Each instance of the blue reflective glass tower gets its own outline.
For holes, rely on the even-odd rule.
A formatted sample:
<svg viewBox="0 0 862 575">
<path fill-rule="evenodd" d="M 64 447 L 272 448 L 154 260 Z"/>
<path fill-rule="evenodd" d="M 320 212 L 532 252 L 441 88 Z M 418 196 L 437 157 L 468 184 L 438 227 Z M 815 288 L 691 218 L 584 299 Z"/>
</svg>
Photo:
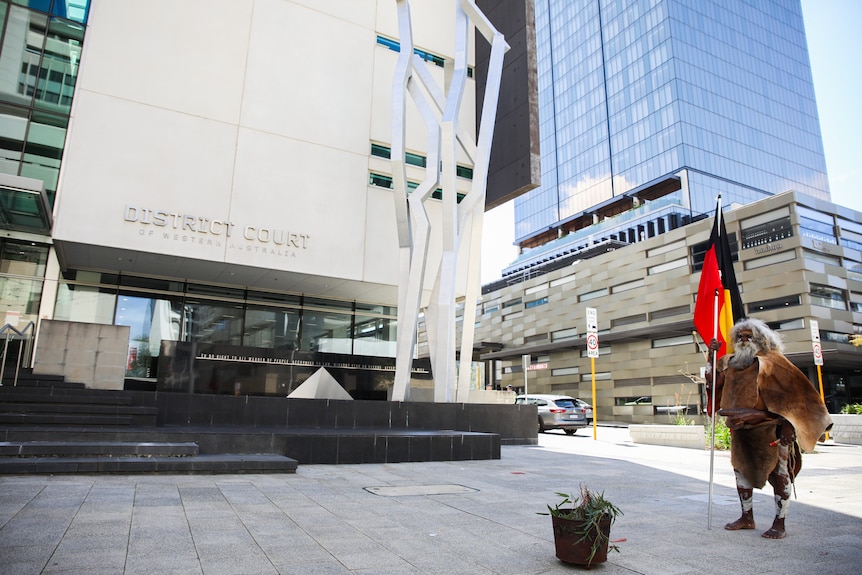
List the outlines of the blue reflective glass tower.
<svg viewBox="0 0 862 575">
<path fill-rule="evenodd" d="M 662 210 L 676 217 L 644 218 L 671 227 L 711 213 L 720 192 L 724 205 L 743 204 L 792 189 L 827 201 L 830 197 L 800 1 L 789 0 L 535 0 L 541 154 L 541 186 L 515 199 L 515 239 L 523 248 L 565 243 L 558 239 L 604 223 L 608 236 L 623 242 L 637 241 L 638 237 L 613 224 L 615 218 L 633 219 L 632 211 Z"/>
</svg>

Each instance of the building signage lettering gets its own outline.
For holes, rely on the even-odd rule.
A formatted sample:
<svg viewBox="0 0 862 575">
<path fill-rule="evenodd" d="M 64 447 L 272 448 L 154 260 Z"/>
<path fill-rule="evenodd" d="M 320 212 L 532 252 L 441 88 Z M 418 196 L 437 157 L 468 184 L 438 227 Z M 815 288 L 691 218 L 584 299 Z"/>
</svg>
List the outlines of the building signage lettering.
<svg viewBox="0 0 862 575">
<path fill-rule="evenodd" d="M 202 353 L 194 357 L 198 360 L 206 360 L 261 364 L 280 365 L 307 367 L 322 367 L 348 369 L 356 369 L 395 372 L 395 365 L 381 365 L 351 362 L 317 361 L 271 357 L 245 356 L 228 354 Z M 429 370 L 415 366 L 410 370 L 414 373 L 429 373 Z"/>
<path fill-rule="evenodd" d="M 782 244 L 779 243 L 775 244 L 771 244 L 764 246 L 755 248 L 754 252 L 757 255 L 761 255 L 779 251 L 783 248 Z"/>
<path fill-rule="evenodd" d="M 257 253 L 294 257 L 296 250 L 308 250 L 310 239 L 309 234 L 252 225 L 239 226 L 230 221 L 168 211 L 133 205 L 126 205 L 124 212 L 124 221 L 141 225 L 138 234 L 142 236 L 159 237 L 164 240 L 179 241 L 221 247 L 224 240 L 233 239 L 229 245 L 230 249 L 237 249 Z M 252 243 L 241 245 L 237 243 L 244 240 Z"/>
</svg>

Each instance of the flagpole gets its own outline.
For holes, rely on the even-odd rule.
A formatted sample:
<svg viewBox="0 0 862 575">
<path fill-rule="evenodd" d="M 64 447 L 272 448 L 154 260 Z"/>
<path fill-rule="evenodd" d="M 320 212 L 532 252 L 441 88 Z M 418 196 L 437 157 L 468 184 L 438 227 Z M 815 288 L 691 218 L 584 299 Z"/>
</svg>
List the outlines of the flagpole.
<svg viewBox="0 0 862 575">
<path fill-rule="evenodd" d="M 715 432 L 715 419 L 717 408 L 715 401 L 717 382 L 717 350 L 712 350 L 713 357 L 712 368 L 710 374 L 712 378 L 711 395 L 711 399 L 710 403 L 712 410 L 710 417 L 711 430 L 710 437 L 709 489 L 708 498 L 708 522 L 707 529 L 711 530 L 714 477 Z M 713 340 L 717 340 L 719 324 L 719 290 L 716 289 L 714 295 L 713 336 Z M 722 214 L 720 209 L 721 201 L 721 195 L 719 194 L 716 200 L 716 218 L 721 218 Z M 717 224 L 721 230 L 720 221 Z"/>
<path fill-rule="evenodd" d="M 717 355 L 717 350 L 712 350 L 712 368 L 709 375 L 712 377 L 711 396 L 710 404 L 712 408 L 711 419 L 709 479 L 708 512 L 708 530 L 711 530 L 713 491 L 715 441 L 715 417 L 717 409 L 715 402 L 716 393 Z M 717 340 L 719 304 L 719 290 L 716 288 L 714 300 L 714 321 L 713 340 Z"/>
</svg>

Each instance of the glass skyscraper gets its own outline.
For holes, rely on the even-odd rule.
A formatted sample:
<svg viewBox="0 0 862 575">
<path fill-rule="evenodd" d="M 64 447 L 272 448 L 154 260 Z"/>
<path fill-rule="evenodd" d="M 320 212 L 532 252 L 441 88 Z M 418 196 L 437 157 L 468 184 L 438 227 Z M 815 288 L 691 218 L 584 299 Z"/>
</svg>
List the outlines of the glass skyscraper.
<svg viewBox="0 0 862 575">
<path fill-rule="evenodd" d="M 743 204 L 792 189 L 827 201 L 830 197 L 800 0 L 535 0 L 541 151 L 541 186 L 515 199 L 515 240 L 525 249 L 520 261 L 534 251 L 559 250 L 602 224 L 606 237 L 626 244 L 712 213 L 719 192 L 724 205 Z M 638 228 L 634 219 L 659 224 Z"/>
</svg>

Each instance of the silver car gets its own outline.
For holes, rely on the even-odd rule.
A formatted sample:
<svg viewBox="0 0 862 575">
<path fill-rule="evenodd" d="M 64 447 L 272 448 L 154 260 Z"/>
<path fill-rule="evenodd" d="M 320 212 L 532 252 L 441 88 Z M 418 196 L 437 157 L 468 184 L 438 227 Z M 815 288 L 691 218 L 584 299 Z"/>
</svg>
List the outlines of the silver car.
<svg viewBox="0 0 862 575">
<path fill-rule="evenodd" d="M 536 405 L 538 410 L 538 431 L 543 432 L 550 429 L 562 429 L 567 434 L 571 435 L 576 433 L 578 429 L 584 428 L 588 425 L 586 409 L 578 405 L 577 400 L 569 396 L 538 394 L 516 396 L 515 404 L 529 404 Z"/>
</svg>

